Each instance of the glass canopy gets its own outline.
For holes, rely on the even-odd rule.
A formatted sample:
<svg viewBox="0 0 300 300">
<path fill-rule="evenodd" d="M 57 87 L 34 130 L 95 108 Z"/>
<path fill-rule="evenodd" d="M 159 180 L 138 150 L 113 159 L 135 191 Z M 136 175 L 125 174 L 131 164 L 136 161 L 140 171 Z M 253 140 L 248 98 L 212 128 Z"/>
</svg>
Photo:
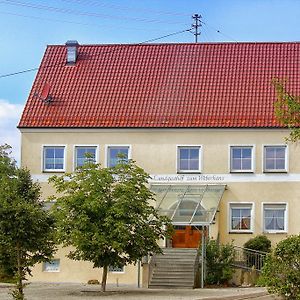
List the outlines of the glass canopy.
<svg viewBox="0 0 300 300">
<path fill-rule="evenodd" d="M 173 185 L 151 184 L 151 190 L 156 194 L 156 206 L 160 214 L 168 216 L 171 220 L 173 224 L 188 225 L 208 225 L 212 223 L 218 208 L 221 199 L 225 189 L 226 185 Z"/>
</svg>

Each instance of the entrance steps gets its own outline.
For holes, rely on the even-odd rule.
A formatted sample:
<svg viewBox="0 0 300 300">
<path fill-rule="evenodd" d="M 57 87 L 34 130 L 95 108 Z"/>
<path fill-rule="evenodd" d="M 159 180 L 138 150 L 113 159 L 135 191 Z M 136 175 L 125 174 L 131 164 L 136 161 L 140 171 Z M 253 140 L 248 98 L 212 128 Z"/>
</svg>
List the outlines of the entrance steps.
<svg viewBox="0 0 300 300">
<path fill-rule="evenodd" d="M 195 288 L 195 278 L 199 263 L 197 249 L 183 248 L 163 248 L 163 254 L 154 255 L 151 260 L 150 267 L 150 273 L 149 288 Z"/>
</svg>

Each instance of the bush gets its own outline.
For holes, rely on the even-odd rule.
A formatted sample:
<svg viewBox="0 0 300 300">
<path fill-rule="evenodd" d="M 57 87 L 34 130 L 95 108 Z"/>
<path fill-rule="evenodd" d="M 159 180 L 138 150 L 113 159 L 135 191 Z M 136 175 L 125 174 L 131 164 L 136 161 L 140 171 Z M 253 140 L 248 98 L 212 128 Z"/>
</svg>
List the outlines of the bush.
<svg viewBox="0 0 300 300">
<path fill-rule="evenodd" d="M 300 235 L 296 236 L 291 236 L 279 242 L 275 249 L 269 254 L 267 256 L 262 272 L 261 276 L 259 280 L 259 284 L 267 287 L 270 293 L 275 293 L 281 296 L 285 299 L 293 300 L 300 299 Z"/>
<path fill-rule="evenodd" d="M 234 260 L 234 249 L 232 244 L 228 244 L 222 245 L 218 241 L 210 239 L 206 247 L 206 266 L 207 270 L 206 275 L 206 281 L 205 279 L 206 284 L 223 284 L 228 282 L 232 278 L 233 274 L 233 269 L 232 264 Z"/>
<path fill-rule="evenodd" d="M 257 236 L 248 240 L 244 245 L 245 248 L 257 251 L 269 253 L 271 250 L 271 241 L 264 235 L 257 235 Z M 257 269 L 260 270 L 264 264 L 265 259 L 266 258 L 258 253 L 250 253 L 246 250 L 245 249 L 244 255 L 246 259 L 246 263 L 248 267 L 252 268 L 253 266 Z"/>
<path fill-rule="evenodd" d="M 257 236 L 248 240 L 244 245 L 244 247 L 250 249 L 258 251 L 267 252 L 267 253 L 271 251 L 271 241 L 264 235 L 257 235 Z"/>
</svg>

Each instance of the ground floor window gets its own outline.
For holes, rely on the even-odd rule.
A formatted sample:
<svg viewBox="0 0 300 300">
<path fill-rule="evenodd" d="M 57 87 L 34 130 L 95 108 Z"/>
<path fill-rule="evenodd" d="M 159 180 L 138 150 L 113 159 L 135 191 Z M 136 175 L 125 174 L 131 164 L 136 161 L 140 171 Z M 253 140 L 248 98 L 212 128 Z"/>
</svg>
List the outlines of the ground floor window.
<svg viewBox="0 0 300 300">
<path fill-rule="evenodd" d="M 48 262 L 44 262 L 43 265 L 43 271 L 46 272 L 59 272 L 60 270 L 60 259 L 54 259 Z"/>
<path fill-rule="evenodd" d="M 253 205 L 250 203 L 230 203 L 230 231 L 235 232 L 247 232 L 252 231 L 252 213 Z"/>
<path fill-rule="evenodd" d="M 109 272 L 116 273 L 124 273 L 125 271 L 125 270 L 124 266 L 118 267 L 113 266 L 109 266 Z"/>
<path fill-rule="evenodd" d="M 264 232 L 286 232 L 286 227 L 287 227 L 286 223 L 287 219 L 286 214 L 286 204 L 265 204 L 267 203 L 263 204 L 263 212 L 264 228 Z"/>
</svg>

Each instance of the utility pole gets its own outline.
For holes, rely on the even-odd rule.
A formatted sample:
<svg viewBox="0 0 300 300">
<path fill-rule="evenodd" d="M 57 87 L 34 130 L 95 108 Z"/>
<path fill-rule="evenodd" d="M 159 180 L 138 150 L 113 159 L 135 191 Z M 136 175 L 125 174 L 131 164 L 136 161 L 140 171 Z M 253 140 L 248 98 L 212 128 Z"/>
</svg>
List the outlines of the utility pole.
<svg viewBox="0 0 300 300">
<path fill-rule="evenodd" d="M 195 32 L 193 33 L 195 37 L 195 43 L 199 42 L 198 41 L 198 36 L 200 36 L 201 32 L 199 30 L 200 27 L 202 26 L 201 21 L 202 16 L 198 14 L 194 14 L 192 17 L 193 20 L 195 20 L 195 22 L 196 23 L 192 24 L 192 28 L 196 29 L 195 30 Z"/>
</svg>

